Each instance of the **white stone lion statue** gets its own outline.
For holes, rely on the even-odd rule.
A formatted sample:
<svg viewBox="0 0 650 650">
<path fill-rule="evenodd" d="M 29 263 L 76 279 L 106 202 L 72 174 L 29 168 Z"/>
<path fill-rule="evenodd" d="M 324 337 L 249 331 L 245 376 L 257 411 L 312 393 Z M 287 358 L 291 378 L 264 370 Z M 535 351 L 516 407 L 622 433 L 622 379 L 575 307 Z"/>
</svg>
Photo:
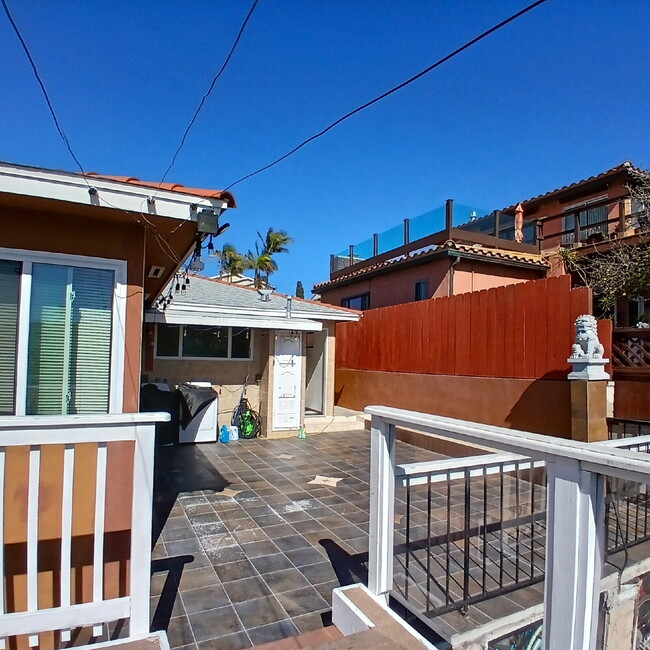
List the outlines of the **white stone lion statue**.
<svg viewBox="0 0 650 650">
<path fill-rule="evenodd" d="M 575 342 L 572 347 L 571 359 L 587 358 L 602 359 L 604 354 L 604 348 L 598 339 L 597 330 L 597 321 L 592 315 L 581 315 L 576 319 L 575 324 L 576 335 Z"/>
</svg>

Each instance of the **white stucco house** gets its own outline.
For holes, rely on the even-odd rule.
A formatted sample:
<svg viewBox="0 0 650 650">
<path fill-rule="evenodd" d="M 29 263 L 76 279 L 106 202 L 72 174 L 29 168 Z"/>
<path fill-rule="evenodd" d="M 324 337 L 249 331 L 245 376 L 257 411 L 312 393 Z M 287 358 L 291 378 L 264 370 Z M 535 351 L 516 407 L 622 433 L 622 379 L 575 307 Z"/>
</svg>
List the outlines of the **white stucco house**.
<svg viewBox="0 0 650 650">
<path fill-rule="evenodd" d="M 295 436 L 302 424 L 308 432 L 313 433 L 334 425 L 334 378 L 335 326 L 337 322 L 359 320 L 361 313 L 276 293 L 269 290 L 261 291 L 199 276 L 190 276 L 189 287 L 179 281 L 182 291 L 176 291 L 176 282 L 170 286 L 171 303 L 148 309 L 145 314 L 145 340 L 143 381 L 167 385 L 172 389 L 184 382 L 208 382 L 218 394 L 218 427 L 231 424 L 232 413 L 243 394 L 262 418 L 261 437 Z"/>
</svg>

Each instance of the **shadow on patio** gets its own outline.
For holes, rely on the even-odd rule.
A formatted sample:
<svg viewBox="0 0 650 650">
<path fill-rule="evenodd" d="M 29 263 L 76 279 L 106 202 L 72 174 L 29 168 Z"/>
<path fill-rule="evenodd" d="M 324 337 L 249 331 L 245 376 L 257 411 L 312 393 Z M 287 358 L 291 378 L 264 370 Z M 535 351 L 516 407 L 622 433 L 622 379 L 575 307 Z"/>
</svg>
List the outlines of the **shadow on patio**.
<svg viewBox="0 0 650 650">
<path fill-rule="evenodd" d="M 369 433 L 364 430 L 320 434 L 303 440 L 295 438 L 275 440 L 259 439 L 197 445 L 181 445 L 159 449 L 156 460 L 156 483 L 152 588 L 153 625 L 157 629 L 167 629 L 171 646 L 206 649 L 246 648 L 317 629 L 330 624 L 331 590 L 338 586 L 367 580 L 369 476 Z M 401 460 L 428 460 L 435 456 L 429 452 L 400 444 Z M 339 479 L 328 485 L 315 480 L 317 476 Z"/>
</svg>

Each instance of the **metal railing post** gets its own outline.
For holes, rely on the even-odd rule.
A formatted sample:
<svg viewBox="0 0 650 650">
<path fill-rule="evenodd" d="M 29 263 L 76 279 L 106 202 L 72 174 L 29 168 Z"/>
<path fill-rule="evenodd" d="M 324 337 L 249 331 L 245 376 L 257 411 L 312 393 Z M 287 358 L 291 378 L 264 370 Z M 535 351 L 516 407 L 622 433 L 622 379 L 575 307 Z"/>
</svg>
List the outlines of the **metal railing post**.
<svg viewBox="0 0 650 650">
<path fill-rule="evenodd" d="M 547 499 L 547 534 L 544 624 L 544 650 L 594 650 L 596 642 L 599 596 L 604 543 L 604 481 L 601 475 L 582 470 L 579 461 L 568 459 L 558 459 L 547 465 L 548 484 Z"/>
<path fill-rule="evenodd" d="M 373 414 L 371 424 L 370 507 L 369 538 L 368 587 L 374 595 L 387 594 L 392 587 L 393 577 L 394 498 L 395 482 L 395 436 L 394 425 L 389 424 L 380 417 Z"/>
</svg>

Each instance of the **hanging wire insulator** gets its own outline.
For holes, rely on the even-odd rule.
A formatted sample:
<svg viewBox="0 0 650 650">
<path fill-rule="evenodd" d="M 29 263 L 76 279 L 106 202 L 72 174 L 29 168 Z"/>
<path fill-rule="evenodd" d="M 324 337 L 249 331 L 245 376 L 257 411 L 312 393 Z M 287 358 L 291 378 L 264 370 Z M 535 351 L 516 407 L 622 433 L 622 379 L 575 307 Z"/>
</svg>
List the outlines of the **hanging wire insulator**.
<svg viewBox="0 0 650 650">
<path fill-rule="evenodd" d="M 215 251 L 214 250 L 213 237 L 211 234 L 210 237 L 207 248 L 209 252 Z"/>
<path fill-rule="evenodd" d="M 175 286 L 175 292 L 178 293 L 181 289 L 181 287 L 180 282 L 177 282 Z"/>
</svg>

